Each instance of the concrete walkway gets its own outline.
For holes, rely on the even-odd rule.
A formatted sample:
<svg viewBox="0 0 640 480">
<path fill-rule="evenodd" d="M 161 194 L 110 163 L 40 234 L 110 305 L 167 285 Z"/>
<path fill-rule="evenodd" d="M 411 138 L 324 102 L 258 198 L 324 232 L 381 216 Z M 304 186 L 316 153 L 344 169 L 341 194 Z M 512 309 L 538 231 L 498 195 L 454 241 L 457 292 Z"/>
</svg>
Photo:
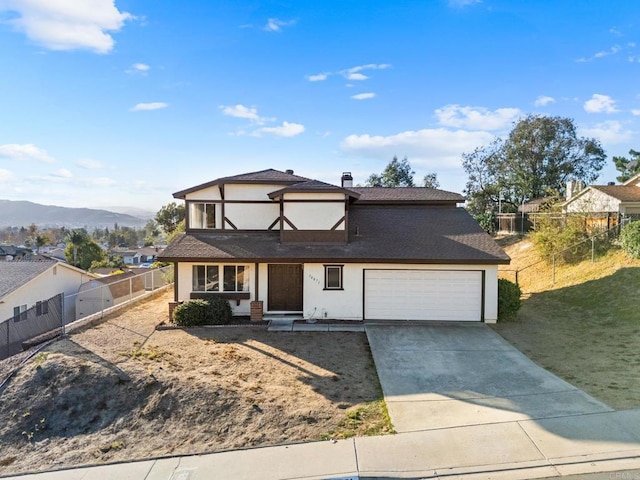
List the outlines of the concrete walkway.
<svg viewBox="0 0 640 480">
<path fill-rule="evenodd" d="M 15 477 L 25 480 L 143 480 L 263 479 L 268 480 L 307 479 L 441 478 L 446 479 L 526 479 L 547 477 L 588 478 L 592 480 L 619 479 L 640 480 L 640 410 L 614 411 L 534 364 L 485 326 L 448 325 L 448 329 L 423 332 L 408 325 L 393 330 L 403 332 L 391 343 L 384 340 L 395 333 L 382 324 L 366 327 L 393 422 L 401 434 L 261 448 L 83 468 Z M 462 368 L 471 369 L 462 380 L 448 374 Z"/>
</svg>

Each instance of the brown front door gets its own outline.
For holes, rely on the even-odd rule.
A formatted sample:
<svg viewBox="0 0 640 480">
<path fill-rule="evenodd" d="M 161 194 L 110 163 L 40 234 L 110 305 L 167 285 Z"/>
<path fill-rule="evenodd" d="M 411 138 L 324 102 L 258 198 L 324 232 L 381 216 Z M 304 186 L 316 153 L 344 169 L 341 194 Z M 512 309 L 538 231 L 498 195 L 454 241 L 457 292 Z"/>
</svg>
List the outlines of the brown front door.
<svg viewBox="0 0 640 480">
<path fill-rule="evenodd" d="M 303 311 L 303 266 L 300 264 L 270 264 L 268 267 L 268 311 Z"/>
</svg>

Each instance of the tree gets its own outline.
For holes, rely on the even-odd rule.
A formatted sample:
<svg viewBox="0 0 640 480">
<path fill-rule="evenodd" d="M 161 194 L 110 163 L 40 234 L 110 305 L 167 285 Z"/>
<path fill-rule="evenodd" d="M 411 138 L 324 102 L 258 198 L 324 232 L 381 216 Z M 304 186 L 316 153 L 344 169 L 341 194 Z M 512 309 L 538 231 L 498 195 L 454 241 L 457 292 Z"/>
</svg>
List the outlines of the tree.
<svg viewBox="0 0 640 480">
<path fill-rule="evenodd" d="M 506 139 L 496 139 L 490 145 L 477 148 L 474 152 L 463 154 L 463 167 L 468 176 L 468 180 L 465 191 L 468 199 L 468 209 L 474 214 L 495 211 L 500 198 L 505 211 L 515 211 L 524 201 L 555 194 L 564 194 L 567 180 L 580 180 L 588 184 L 596 179 L 605 162 L 606 156 L 598 140 L 591 138 L 578 137 L 573 120 L 568 118 L 536 115 L 529 115 L 515 123 L 513 128 Z"/>
<path fill-rule="evenodd" d="M 47 245 L 50 241 L 50 239 L 47 234 L 43 233 L 41 234 L 37 234 L 35 238 L 35 244 L 37 249 L 35 253 L 39 253 L 39 249 L 44 246 Z"/>
<path fill-rule="evenodd" d="M 640 172 L 640 152 L 630 149 L 629 154 L 632 158 L 628 158 L 621 156 L 614 156 L 612 159 L 616 168 L 621 174 L 616 178 L 619 182 L 624 183 L 632 177 Z"/>
<path fill-rule="evenodd" d="M 176 228 L 180 222 L 184 220 L 185 216 L 185 209 L 184 205 L 177 205 L 175 201 L 168 204 L 163 206 L 162 206 L 160 210 L 156 213 L 155 220 L 167 234 L 171 234 Z"/>
<path fill-rule="evenodd" d="M 396 187 L 400 186 L 405 187 L 414 187 L 413 175 L 416 173 L 411 168 L 411 167 L 406 156 L 403 160 L 398 160 L 397 156 L 394 156 L 392 160 L 380 175 L 374 174 L 370 175 L 366 183 L 367 186 Z"/>
<path fill-rule="evenodd" d="M 75 266 L 84 270 L 88 270 L 91 266 L 93 262 L 100 262 L 107 256 L 99 245 L 93 240 L 89 236 L 84 230 L 72 230 L 69 234 L 69 242 L 65 250 L 65 256 L 68 262 Z"/>
<path fill-rule="evenodd" d="M 429 173 L 424 176 L 423 181 L 424 187 L 429 188 L 437 189 L 441 186 L 437 178 L 437 173 Z"/>
</svg>

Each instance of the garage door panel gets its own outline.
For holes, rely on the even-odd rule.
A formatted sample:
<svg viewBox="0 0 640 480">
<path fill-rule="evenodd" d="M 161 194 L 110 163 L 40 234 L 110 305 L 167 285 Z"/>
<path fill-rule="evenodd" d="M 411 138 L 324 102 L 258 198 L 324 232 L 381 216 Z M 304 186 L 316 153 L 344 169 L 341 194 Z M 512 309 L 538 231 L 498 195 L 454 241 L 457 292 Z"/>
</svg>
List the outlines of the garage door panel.
<svg viewBox="0 0 640 480">
<path fill-rule="evenodd" d="M 402 320 L 429 320 L 480 321 L 482 317 L 482 271 L 427 270 L 365 270 L 365 319 Z"/>
</svg>

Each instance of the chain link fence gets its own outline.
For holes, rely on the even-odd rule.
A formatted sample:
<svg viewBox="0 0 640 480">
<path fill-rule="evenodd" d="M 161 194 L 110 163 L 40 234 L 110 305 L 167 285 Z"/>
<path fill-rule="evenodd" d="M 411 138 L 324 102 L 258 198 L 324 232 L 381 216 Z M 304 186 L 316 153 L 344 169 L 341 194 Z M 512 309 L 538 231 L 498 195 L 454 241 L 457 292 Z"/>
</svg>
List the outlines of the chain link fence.
<svg viewBox="0 0 640 480">
<path fill-rule="evenodd" d="M 95 318 L 102 318 L 106 314 L 117 310 L 152 293 L 158 289 L 173 283 L 173 265 L 157 269 L 152 269 L 140 274 L 123 274 L 94 279 L 81 285 L 78 293 L 66 296 L 59 294 L 46 301 L 39 302 L 31 308 L 0 323 L 0 360 L 23 351 L 23 345 L 28 344 L 38 337 L 45 335 L 52 338 L 65 333 L 67 328 Z"/>
<path fill-rule="evenodd" d="M 64 328 L 63 311 L 63 294 L 59 294 L 49 299 L 43 301 L 5 321 L 0 324 L 0 360 L 7 358 L 23 351 L 23 343 L 29 340 L 50 332 L 55 335 L 61 334 Z"/>
<path fill-rule="evenodd" d="M 527 290 L 536 291 L 553 285 L 561 279 L 566 280 L 563 276 L 569 275 L 570 270 L 561 268 L 562 266 L 589 260 L 594 263 L 616 243 L 623 226 L 632 221 L 640 220 L 640 215 L 628 215 L 621 218 L 619 222 L 606 229 L 593 229 L 601 230 L 587 238 L 549 256 L 538 261 L 517 269 L 504 268 L 499 270 L 499 277 L 507 279 L 519 285 L 527 285 Z M 535 248 L 531 243 L 527 248 Z M 526 291 L 522 293 L 531 293 Z M 549 273 L 549 265 L 551 268 Z"/>
</svg>

